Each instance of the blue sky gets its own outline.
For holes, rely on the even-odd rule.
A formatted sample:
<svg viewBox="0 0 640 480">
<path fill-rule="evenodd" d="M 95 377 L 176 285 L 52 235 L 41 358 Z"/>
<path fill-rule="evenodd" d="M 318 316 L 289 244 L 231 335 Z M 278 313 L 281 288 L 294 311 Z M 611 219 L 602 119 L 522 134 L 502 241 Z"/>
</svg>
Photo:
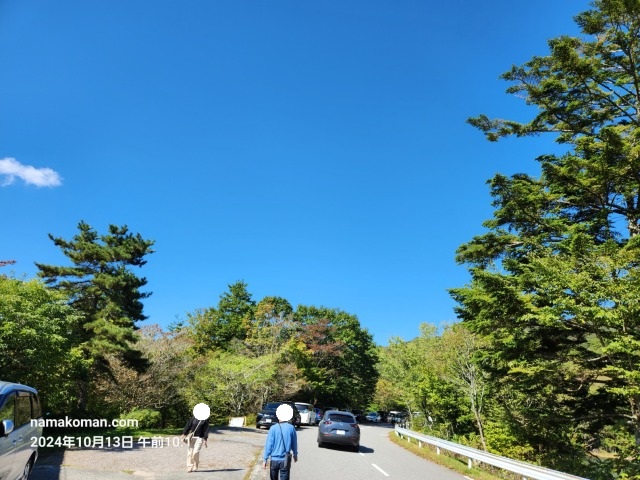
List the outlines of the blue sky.
<svg viewBox="0 0 640 480">
<path fill-rule="evenodd" d="M 1 206 L 0 260 L 17 260 L 2 272 L 30 278 L 36 274 L 35 262 L 58 264 L 68 263 L 46 235 L 72 238 L 81 219 L 103 233 L 109 224 L 125 225 L 155 242 L 155 252 L 139 273 L 148 279 L 147 322 L 165 326 L 199 308 L 213 306 L 230 283 L 244 279 L 255 299 L 279 294 L 294 304 L 335 307 L 356 315 L 378 343 L 385 344 L 391 336 L 415 337 L 420 323 L 441 324 L 456 321 L 447 289 L 464 285 L 469 276 L 453 259 L 457 246 L 483 232 L 482 224 L 492 213 L 486 180 L 496 173 L 538 172 L 533 158 L 554 148 L 550 138 L 489 143 L 464 120 L 478 114 L 525 120 L 535 113 L 504 92 L 508 85 L 497 77 L 511 66 L 547 52 L 547 38 L 578 32 L 571 17 L 588 8 L 588 2 L 567 0 L 464 2 L 354 0 L 350 1 L 112 0 L 107 2 L 24 0 L 0 0 L 0 199 Z"/>
</svg>

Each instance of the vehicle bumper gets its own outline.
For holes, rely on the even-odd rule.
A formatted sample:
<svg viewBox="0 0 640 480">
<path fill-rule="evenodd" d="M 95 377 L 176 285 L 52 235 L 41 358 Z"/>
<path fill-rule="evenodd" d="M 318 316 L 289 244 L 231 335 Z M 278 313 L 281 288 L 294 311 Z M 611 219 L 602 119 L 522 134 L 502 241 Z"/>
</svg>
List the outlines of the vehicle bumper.
<svg viewBox="0 0 640 480">
<path fill-rule="evenodd" d="M 356 437 L 343 435 L 331 434 L 325 434 L 319 433 L 318 437 L 318 441 L 325 443 L 348 445 L 355 446 L 359 445 L 360 441 L 360 436 Z"/>
</svg>

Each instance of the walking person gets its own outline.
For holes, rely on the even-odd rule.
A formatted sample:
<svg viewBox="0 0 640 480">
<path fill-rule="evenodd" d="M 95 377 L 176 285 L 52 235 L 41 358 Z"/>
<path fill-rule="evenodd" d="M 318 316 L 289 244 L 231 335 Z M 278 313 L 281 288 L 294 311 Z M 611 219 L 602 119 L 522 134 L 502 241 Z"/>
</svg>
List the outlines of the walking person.
<svg viewBox="0 0 640 480">
<path fill-rule="evenodd" d="M 293 409 L 290 405 L 282 404 L 277 408 L 276 413 L 279 423 L 270 427 L 266 441 L 263 458 L 263 468 L 267 469 L 267 461 L 270 457 L 270 480 L 290 480 L 291 457 L 293 457 L 293 461 L 297 462 L 298 455 L 297 442 L 297 435 L 294 426 L 288 422 L 293 418 Z"/>
<path fill-rule="evenodd" d="M 202 413 L 202 407 L 199 411 L 195 410 L 200 406 L 205 404 L 198 404 L 194 409 L 194 414 L 184 427 L 182 434 L 182 440 L 187 443 L 188 447 L 187 462 L 187 472 L 192 472 L 198 470 L 199 460 L 199 455 L 203 445 L 207 448 L 207 442 L 209 430 L 209 410 L 207 406 L 206 411 L 206 417 Z"/>
</svg>

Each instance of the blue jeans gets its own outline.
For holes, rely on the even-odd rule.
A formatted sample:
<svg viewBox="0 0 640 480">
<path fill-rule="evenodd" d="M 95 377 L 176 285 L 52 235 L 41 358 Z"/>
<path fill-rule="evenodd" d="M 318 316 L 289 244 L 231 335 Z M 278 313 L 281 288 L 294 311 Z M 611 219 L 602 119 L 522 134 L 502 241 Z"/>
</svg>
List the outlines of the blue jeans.
<svg viewBox="0 0 640 480">
<path fill-rule="evenodd" d="M 270 480 L 289 480 L 290 478 L 289 473 L 290 475 L 290 465 L 288 469 L 283 469 L 284 460 L 277 460 L 272 458 L 270 462 Z"/>
</svg>

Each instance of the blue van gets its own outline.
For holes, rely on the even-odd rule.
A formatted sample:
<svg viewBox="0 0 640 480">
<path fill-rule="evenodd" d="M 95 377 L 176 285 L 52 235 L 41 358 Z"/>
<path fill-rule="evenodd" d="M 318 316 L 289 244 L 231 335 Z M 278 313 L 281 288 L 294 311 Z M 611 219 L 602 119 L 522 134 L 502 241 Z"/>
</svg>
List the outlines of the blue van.
<svg viewBox="0 0 640 480">
<path fill-rule="evenodd" d="M 31 419 L 42 419 L 42 410 L 37 391 L 29 386 L 8 382 L 0 381 L 0 480 L 25 480 L 29 477 L 38 456 L 38 445 L 42 432 L 42 427 L 32 425 Z"/>
</svg>

